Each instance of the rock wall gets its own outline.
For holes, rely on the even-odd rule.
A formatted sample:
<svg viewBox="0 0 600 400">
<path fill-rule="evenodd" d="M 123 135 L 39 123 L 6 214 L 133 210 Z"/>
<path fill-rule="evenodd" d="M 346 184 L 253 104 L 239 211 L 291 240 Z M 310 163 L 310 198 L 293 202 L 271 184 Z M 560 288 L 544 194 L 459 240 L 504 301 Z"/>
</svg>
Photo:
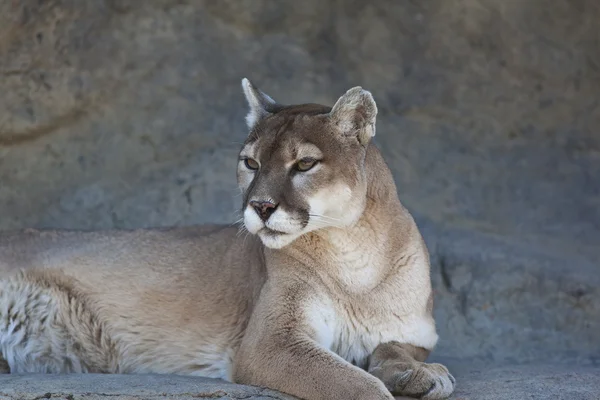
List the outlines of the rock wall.
<svg viewBox="0 0 600 400">
<path fill-rule="evenodd" d="M 240 205 L 235 186 L 236 153 L 245 134 L 243 117 L 246 111 L 239 80 L 246 75 L 281 103 L 318 102 L 330 104 L 350 86 L 360 85 L 372 91 L 380 108 L 376 140 L 394 172 L 402 201 L 415 214 L 431 250 L 436 288 L 436 313 L 442 338 L 437 355 L 498 362 L 557 361 L 597 364 L 600 360 L 600 143 L 600 4 L 594 0 L 317 1 L 150 0 L 4 0 L 0 8 L 0 230 L 27 227 L 91 228 L 134 227 L 231 221 Z"/>
</svg>

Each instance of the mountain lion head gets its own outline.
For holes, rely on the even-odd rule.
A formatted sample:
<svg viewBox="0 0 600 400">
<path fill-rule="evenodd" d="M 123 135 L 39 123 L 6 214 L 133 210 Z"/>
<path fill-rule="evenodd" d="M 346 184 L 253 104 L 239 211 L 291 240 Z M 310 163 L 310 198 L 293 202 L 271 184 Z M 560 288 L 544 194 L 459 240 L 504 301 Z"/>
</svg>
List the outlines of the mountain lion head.
<svg viewBox="0 0 600 400">
<path fill-rule="evenodd" d="M 365 166 L 366 150 L 370 140 L 375 135 L 376 104 L 371 94 L 359 87 L 351 88 L 331 107 L 315 104 L 307 104 L 286 106 L 277 103 L 270 97 L 259 90 L 245 78 L 241 83 L 250 108 L 246 119 L 250 132 L 240 152 L 237 173 L 238 183 L 243 194 L 243 214 L 244 225 L 250 233 L 258 235 L 265 246 L 271 248 L 282 248 L 304 234 L 315 230 L 343 228 L 355 224 L 365 208 L 367 184 Z"/>
</svg>

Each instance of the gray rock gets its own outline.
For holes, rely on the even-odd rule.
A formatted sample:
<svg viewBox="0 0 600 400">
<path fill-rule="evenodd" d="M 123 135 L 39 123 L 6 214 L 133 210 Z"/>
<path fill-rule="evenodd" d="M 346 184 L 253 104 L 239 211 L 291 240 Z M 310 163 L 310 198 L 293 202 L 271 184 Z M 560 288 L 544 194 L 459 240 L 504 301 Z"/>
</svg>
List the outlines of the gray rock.
<svg viewBox="0 0 600 400">
<path fill-rule="evenodd" d="M 188 400 L 204 398 L 230 400 L 238 399 L 259 400 L 294 400 L 291 396 L 284 395 L 271 390 L 256 387 L 232 384 L 221 380 L 169 375 L 128 375 L 72 374 L 70 375 L 12 375 L 0 376 L 0 399 L 34 400 L 55 398 L 71 400 L 80 399 L 92 400 L 106 398 L 122 400 L 129 399 L 169 399 Z"/>
<path fill-rule="evenodd" d="M 239 80 L 245 75 L 282 103 L 317 102 L 332 104 L 348 87 L 360 85 L 372 91 L 380 109 L 376 138 L 396 178 L 401 199 L 416 216 L 432 254 L 437 318 L 441 340 L 435 356 L 456 358 L 466 364 L 478 359 L 487 366 L 540 362 L 591 367 L 600 363 L 600 285 L 598 271 L 600 260 L 600 50 L 598 42 L 600 9 L 596 0 L 528 0 L 456 0 L 451 2 L 294 0 L 240 2 L 232 0 L 90 0 L 0 1 L 0 229 L 43 227 L 88 229 L 145 227 L 233 221 L 240 205 L 235 182 L 235 155 L 245 134 L 245 106 Z"/>
<path fill-rule="evenodd" d="M 457 400 L 516 400 L 529 399 L 542 400 L 546 399 L 559 400 L 600 400 L 600 370 L 596 368 L 591 368 L 539 365 L 529 365 L 527 366 L 517 366 L 475 369 L 471 368 L 457 373 L 457 389 L 452 399 Z"/>
<path fill-rule="evenodd" d="M 93 400 L 106 398 L 115 399 L 148 399 L 155 400 L 168 398 L 181 400 L 210 398 L 212 399 L 293 400 L 292 397 L 273 391 L 251 386 L 235 385 L 219 380 L 178 376 L 156 375 L 10 375 L 0 376 L 0 399 L 38 400 L 46 398 L 74 400 L 82 399 Z M 450 365 L 457 379 L 457 388 L 453 398 L 457 400 L 514 400 L 531 399 L 542 400 L 546 399 L 559 400 L 600 400 L 600 369 L 590 368 L 540 365 L 501 367 L 494 368 L 468 367 L 461 363 L 455 368 L 451 362 Z"/>
</svg>

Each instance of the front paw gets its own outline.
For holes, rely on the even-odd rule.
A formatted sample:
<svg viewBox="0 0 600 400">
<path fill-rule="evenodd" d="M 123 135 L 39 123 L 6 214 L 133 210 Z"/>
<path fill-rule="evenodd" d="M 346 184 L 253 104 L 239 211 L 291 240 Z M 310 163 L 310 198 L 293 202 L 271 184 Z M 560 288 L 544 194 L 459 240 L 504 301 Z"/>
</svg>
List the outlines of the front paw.
<svg viewBox="0 0 600 400">
<path fill-rule="evenodd" d="M 387 386 L 394 395 L 408 396 L 426 400 L 439 400 L 448 398 L 453 393 L 455 385 L 455 380 L 446 367 L 440 364 L 416 363 L 409 366 L 405 364 L 398 365 L 396 370 L 388 379 Z"/>
</svg>

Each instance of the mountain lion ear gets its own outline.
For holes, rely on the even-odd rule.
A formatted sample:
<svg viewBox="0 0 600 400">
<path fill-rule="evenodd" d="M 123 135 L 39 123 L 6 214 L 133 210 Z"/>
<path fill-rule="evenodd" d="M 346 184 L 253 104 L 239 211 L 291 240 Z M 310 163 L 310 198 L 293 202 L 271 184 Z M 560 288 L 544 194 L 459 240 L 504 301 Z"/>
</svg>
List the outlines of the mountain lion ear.
<svg viewBox="0 0 600 400">
<path fill-rule="evenodd" d="M 343 136 L 356 136 L 359 141 L 362 145 L 366 145 L 375 134 L 375 125 L 377 112 L 378 112 L 376 104 L 370 92 L 365 90 L 360 87 L 354 87 L 349 90 L 339 98 L 333 107 L 329 115 L 331 119 L 338 128 Z"/>
<path fill-rule="evenodd" d="M 242 78 L 242 87 L 249 106 L 249 111 L 246 117 L 246 121 L 248 128 L 252 129 L 256 124 L 259 121 L 275 111 L 276 102 L 272 98 L 255 87 L 247 78 Z"/>
</svg>

